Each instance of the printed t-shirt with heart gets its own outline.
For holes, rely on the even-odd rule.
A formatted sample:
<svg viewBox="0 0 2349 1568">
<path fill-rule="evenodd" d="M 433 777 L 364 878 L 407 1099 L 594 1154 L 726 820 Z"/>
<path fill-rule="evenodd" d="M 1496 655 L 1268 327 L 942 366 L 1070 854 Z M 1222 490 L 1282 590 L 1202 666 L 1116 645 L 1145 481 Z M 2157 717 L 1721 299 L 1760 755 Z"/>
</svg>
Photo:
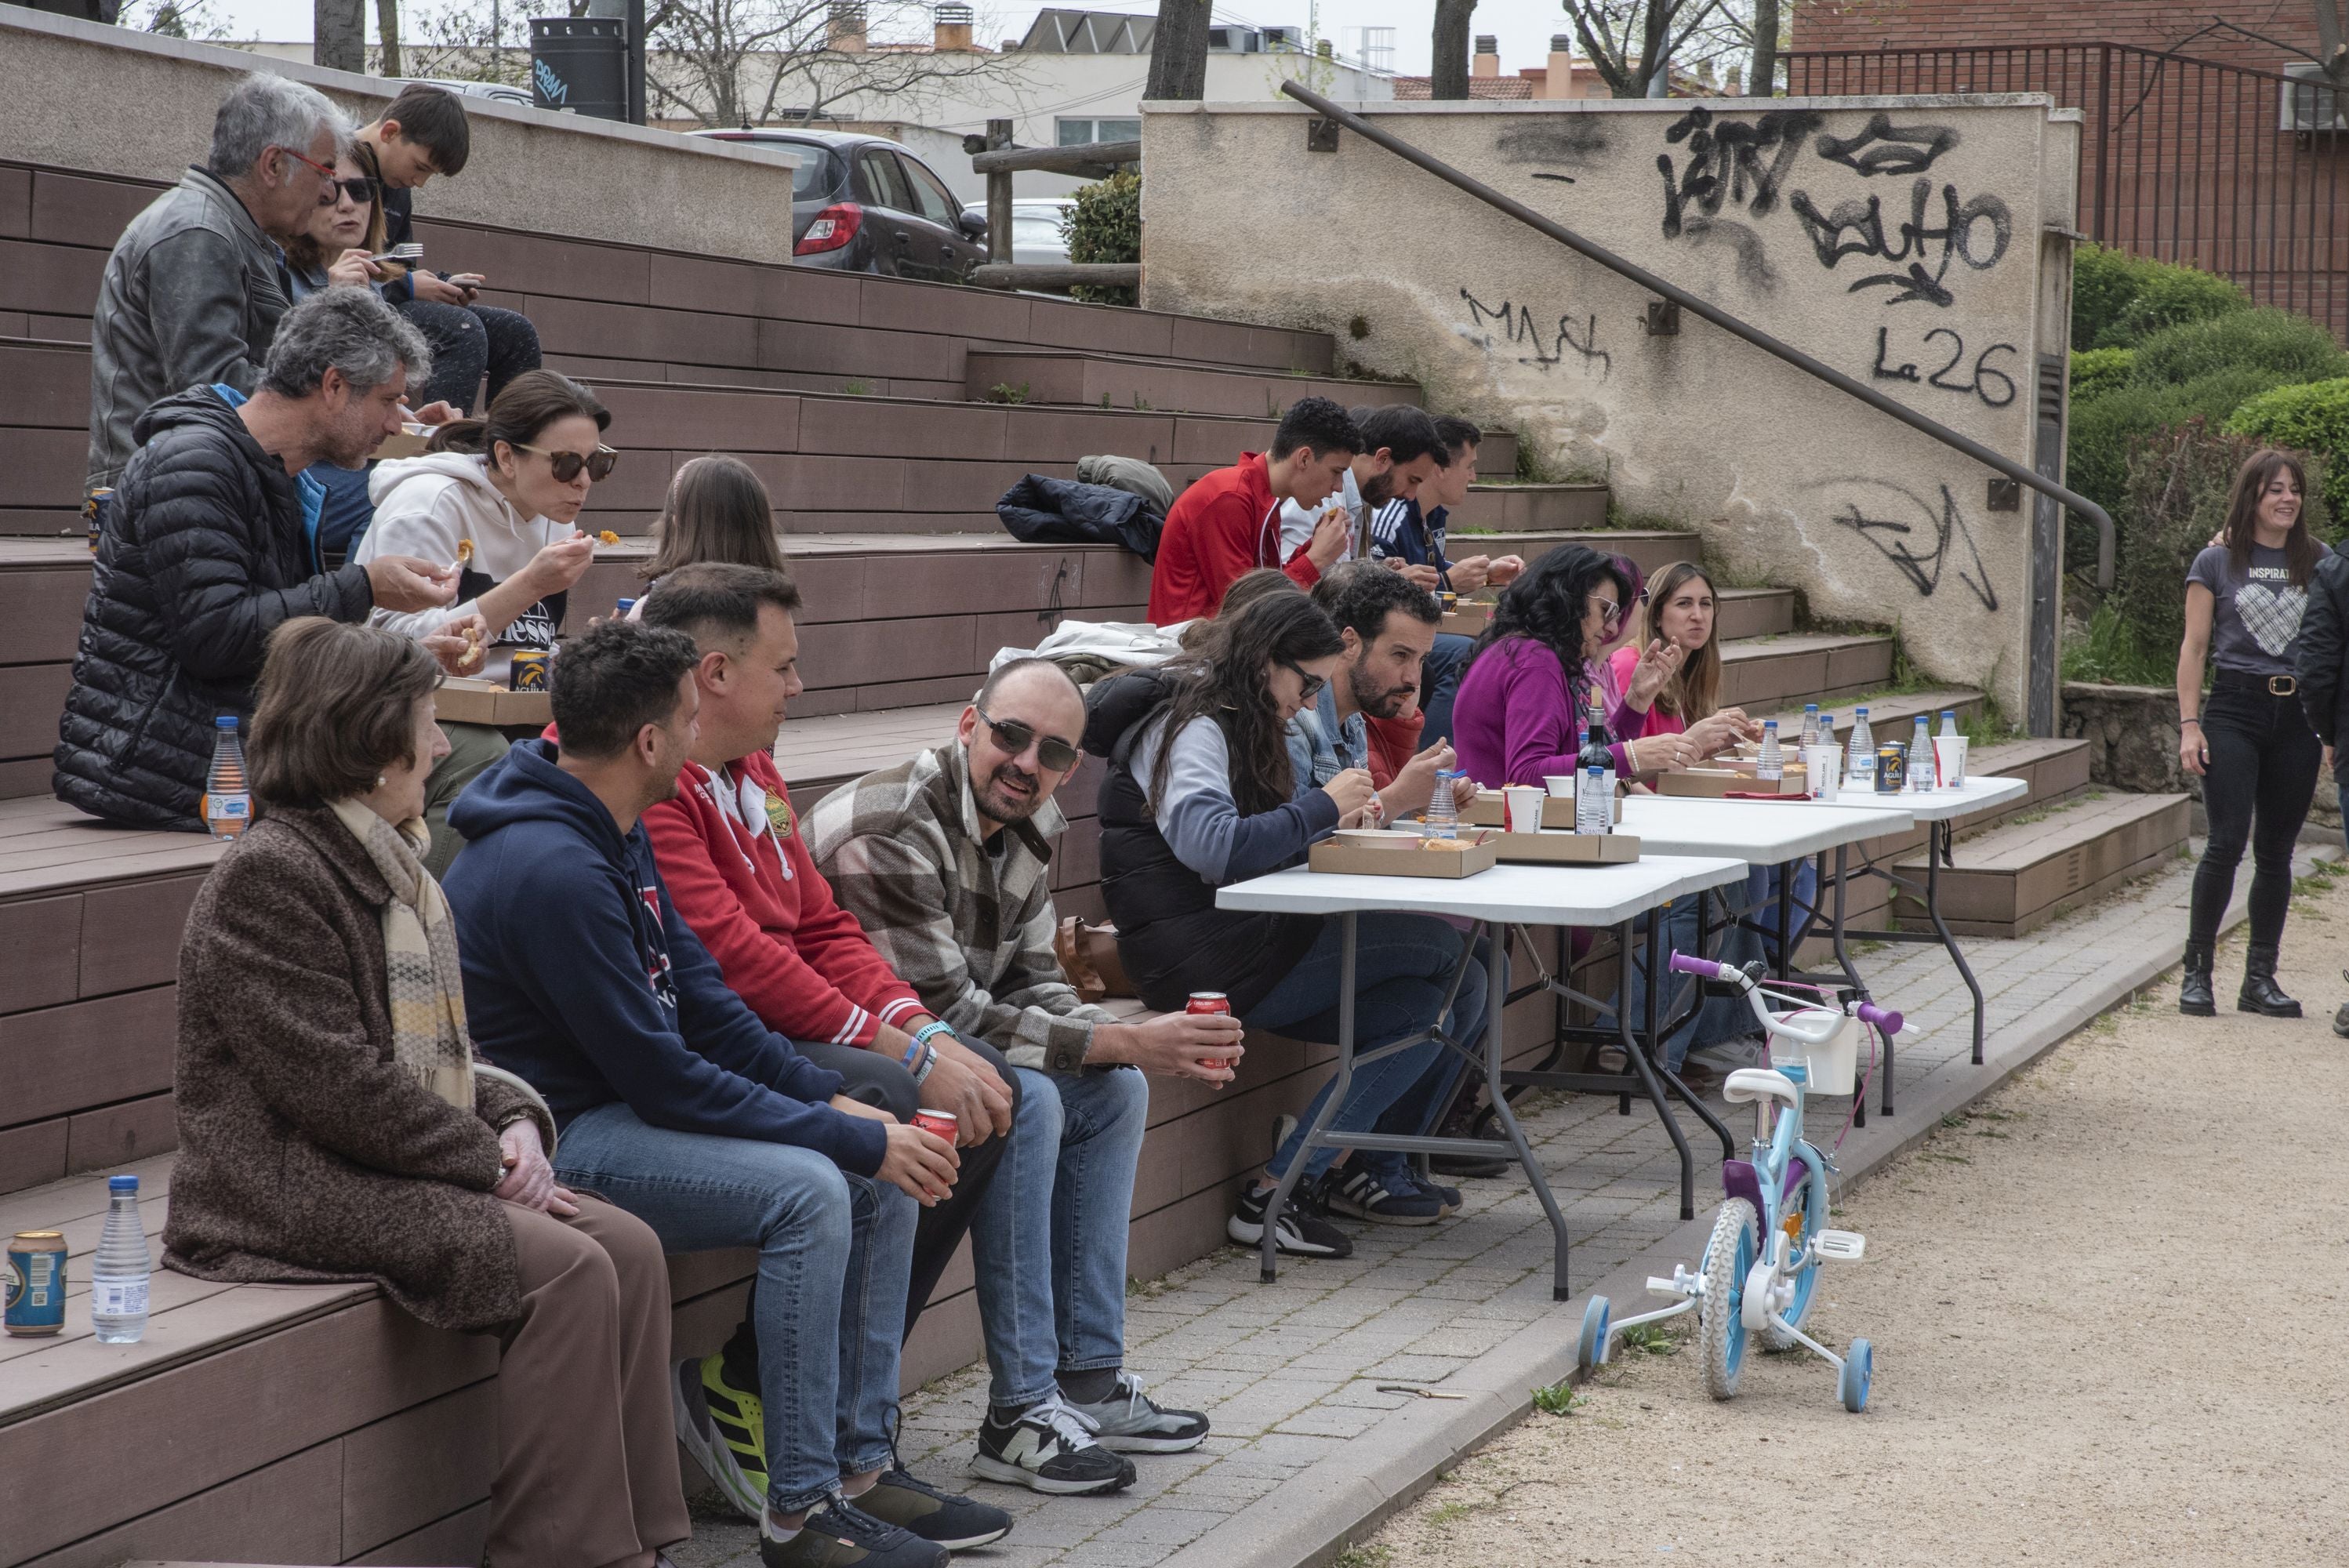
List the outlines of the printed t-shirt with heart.
<svg viewBox="0 0 2349 1568">
<path fill-rule="evenodd" d="M 2188 574 L 2188 583 L 2199 583 L 2212 593 L 2215 602 L 2211 648 L 2215 661 L 2220 669 L 2261 677 L 2294 673 L 2294 648 L 2306 602 L 2306 586 L 2292 586 L 2283 549 L 2253 545 L 2248 573 L 2235 573 L 2225 546 L 2209 546 L 2198 554 Z M 2321 543 L 2316 546 L 2320 562 L 2330 552 Z"/>
</svg>

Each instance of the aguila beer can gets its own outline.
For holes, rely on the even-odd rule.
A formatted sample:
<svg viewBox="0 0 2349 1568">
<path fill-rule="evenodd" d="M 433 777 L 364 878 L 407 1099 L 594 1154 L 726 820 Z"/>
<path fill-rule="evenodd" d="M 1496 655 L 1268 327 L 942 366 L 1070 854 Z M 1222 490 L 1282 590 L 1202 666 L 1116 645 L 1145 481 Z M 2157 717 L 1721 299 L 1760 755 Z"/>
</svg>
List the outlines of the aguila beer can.
<svg viewBox="0 0 2349 1568">
<path fill-rule="evenodd" d="M 16 1233 L 6 1246 L 5 1327 L 11 1336 L 43 1336 L 59 1333 L 63 1326 L 67 1286 L 67 1243 L 59 1231 Z"/>
<path fill-rule="evenodd" d="M 517 691 L 544 691 L 548 689 L 549 655 L 543 650 L 522 650 L 512 655 L 510 672 L 510 689 Z"/>
</svg>

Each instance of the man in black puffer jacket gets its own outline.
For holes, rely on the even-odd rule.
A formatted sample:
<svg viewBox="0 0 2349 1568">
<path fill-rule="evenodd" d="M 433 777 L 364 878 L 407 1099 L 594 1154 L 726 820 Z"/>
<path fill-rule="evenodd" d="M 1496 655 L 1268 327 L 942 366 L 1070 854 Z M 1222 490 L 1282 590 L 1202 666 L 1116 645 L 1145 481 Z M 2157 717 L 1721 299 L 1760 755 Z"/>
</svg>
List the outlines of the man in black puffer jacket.
<svg viewBox="0 0 2349 1568">
<path fill-rule="evenodd" d="M 377 606 L 411 612 L 450 603 L 456 587 L 453 566 L 395 556 L 322 573 L 313 540 L 321 492 L 302 472 L 319 460 L 354 467 L 399 427 L 401 395 L 429 363 L 421 336 L 369 290 L 335 287 L 310 297 L 281 318 L 260 386 L 249 400 L 226 386 L 197 387 L 155 403 L 135 423 L 139 449 L 125 471 L 102 535 L 55 761 L 54 789 L 60 799 L 111 822 L 202 831 L 199 810 L 219 714 L 248 718 L 268 636 L 280 623 L 306 614 L 359 623 Z"/>
</svg>

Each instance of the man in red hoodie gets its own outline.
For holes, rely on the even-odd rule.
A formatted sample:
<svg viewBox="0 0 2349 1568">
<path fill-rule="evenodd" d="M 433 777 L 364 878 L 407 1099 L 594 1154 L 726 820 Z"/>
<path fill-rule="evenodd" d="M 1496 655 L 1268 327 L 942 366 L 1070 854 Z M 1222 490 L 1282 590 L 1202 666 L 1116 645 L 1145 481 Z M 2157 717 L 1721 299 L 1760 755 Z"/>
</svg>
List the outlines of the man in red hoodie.
<svg viewBox="0 0 2349 1568">
<path fill-rule="evenodd" d="M 917 1224 L 905 1327 L 909 1332 L 965 1233 L 999 1162 L 1017 1109 L 1017 1095 L 994 1047 L 962 1043 L 878 955 L 856 918 L 840 906 L 812 859 L 771 749 L 789 700 L 799 694 L 796 585 L 781 572 L 703 562 L 673 571 L 641 603 L 644 624 L 676 628 L 693 637 L 700 652 L 694 677 L 700 695 L 698 738 L 674 798 L 645 810 L 642 820 L 673 905 L 716 961 L 727 985 L 771 1029 L 792 1039 L 802 1054 L 846 1079 L 845 1092 L 909 1121 L 918 1106 L 957 1115 L 962 1163 L 951 1197 L 924 1211 Z M 738 1331 L 734 1343 L 701 1364 L 701 1388 L 724 1452 L 687 1439 L 698 1461 L 736 1464 L 753 1491 L 764 1487 L 762 1428 L 748 1417 L 756 1398 L 756 1339 Z"/>
<path fill-rule="evenodd" d="M 1281 551 L 1280 509 L 1288 500 L 1310 511 L 1332 493 L 1363 444 L 1361 434 L 1346 409 L 1330 399 L 1308 397 L 1292 406 L 1279 422 L 1268 454 L 1244 453 L 1236 467 L 1210 472 L 1185 489 L 1168 511 L 1154 565 L 1147 618 L 1160 626 L 1215 614 L 1230 583 L 1252 569 L 1277 566 L 1308 591 L 1347 550 L 1350 521 L 1341 508 L 1320 517 L 1308 543 L 1284 560 Z"/>
</svg>

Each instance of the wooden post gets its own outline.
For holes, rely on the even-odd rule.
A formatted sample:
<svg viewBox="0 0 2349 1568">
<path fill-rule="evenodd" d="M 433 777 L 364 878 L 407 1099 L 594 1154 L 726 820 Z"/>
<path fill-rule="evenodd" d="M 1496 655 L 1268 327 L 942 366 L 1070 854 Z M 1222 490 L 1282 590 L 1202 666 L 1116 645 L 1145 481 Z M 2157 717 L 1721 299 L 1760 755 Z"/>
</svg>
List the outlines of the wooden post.
<svg viewBox="0 0 2349 1568">
<path fill-rule="evenodd" d="M 1012 263 L 1012 222 L 1013 173 L 1009 170 L 989 170 L 987 176 L 987 200 L 989 262 L 999 265 Z M 988 121 L 986 140 L 988 150 L 1004 150 L 1013 146 L 1013 121 L 1009 119 L 994 119 Z"/>
</svg>

